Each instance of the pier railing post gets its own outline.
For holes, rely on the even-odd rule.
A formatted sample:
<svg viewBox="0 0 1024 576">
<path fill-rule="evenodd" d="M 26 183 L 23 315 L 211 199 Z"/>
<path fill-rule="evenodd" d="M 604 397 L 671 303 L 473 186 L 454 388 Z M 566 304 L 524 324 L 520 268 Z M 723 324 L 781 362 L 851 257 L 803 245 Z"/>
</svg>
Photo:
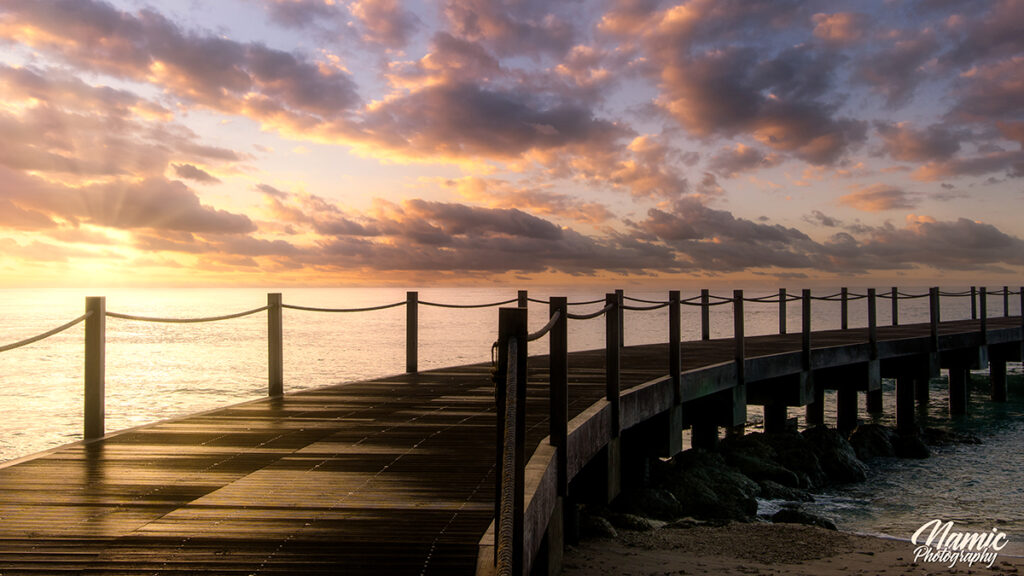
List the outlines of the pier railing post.
<svg viewBox="0 0 1024 576">
<path fill-rule="evenodd" d="M 85 322 L 84 400 L 84 439 L 88 440 L 102 437 L 105 433 L 105 326 L 106 314 L 104 297 L 86 297 L 86 313 L 90 313 Z"/>
<path fill-rule="evenodd" d="M 414 374 L 418 372 L 418 292 L 414 291 L 407 292 L 406 309 L 406 372 L 410 374 Z"/>
<path fill-rule="evenodd" d="M 899 326 L 899 294 L 898 287 L 891 287 L 891 326 Z"/>
<path fill-rule="evenodd" d="M 611 405 L 611 438 L 618 438 L 621 430 L 620 413 L 620 388 L 621 334 L 619 330 L 621 314 L 618 294 L 610 293 L 606 295 L 606 306 L 611 306 L 606 315 L 606 348 L 605 352 L 606 376 L 606 399 Z"/>
<path fill-rule="evenodd" d="M 706 341 L 710 339 L 710 294 L 708 289 L 701 289 L 700 295 L 701 315 L 701 339 Z"/>
<path fill-rule="evenodd" d="M 940 313 L 939 287 L 933 287 L 929 289 L 929 306 L 930 328 L 930 346 L 931 352 L 938 352 L 938 326 L 940 322 Z"/>
<path fill-rule="evenodd" d="M 616 302 L 616 312 L 618 325 L 619 341 L 619 347 L 624 348 L 624 290 L 620 289 L 615 290 Z"/>
<path fill-rule="evenodd" d="M 779 288 L 779 334 L 784 335 L 787 333 L 787 290 L 784 288 Z"/>
<path fill-rule="evenodd" d="M 498 469 L 495 485 L 495 564 L 502 553 L 506 553 L 502 544 L 507 530 L 511 526 L 512 554 L 512 574 L 523 574 L 524 542 L 525 455 L 527 364 L 527 312 L 525 308 L 499 308 L 498 363 L 495 380 L 495 398 L 497 407 L 496 450 Z M 510 370 L 514 370 L 515 398 L 513 431 L 514 439 L 511 477 L 507 479 L 503 467 L 507 408 L 507 381 Z M 511 482 L 513 495 L 511 510 L 502 511 L 503 495 L 507 481 Z M 508 352 L 511 339 L 516 341 L 516 358 L 510 358 Z M 511 522 L 507 517 L 507 512 L 512 515 Z"/>
<path fill-rule="evenodd" d="M 878 360 L 877 311 L 877 296 L 876 289 L 870 288 L 867 292 L 868 322 L 869 346 L 869 358 L 872 363 L 877 364 Z M 883 412 L 883 396 L 881 387 L 875 390 L 871 390 L 869 381 L 869 389 L 867 393 L 867 412 L 874 414 Z"/>
<path fill-rule="evenodd" d="M 974 320 L 978 318 L 977 301 L 977 290 L 976 286 L 970 286 L 971 312 L 971 319 Z"/>
<path fill-rule="evenodd" d="M 529 301 L 528 292 L 527 290 L 518 290 L 517 295 L 517 303 L 518 307 L 523 308 L 528 308 Z"/>
<path fill-rule="evenodd" d="M 802 294 L 802 342 L 801 367 L 807 378 L 812 378 L 811 347 L 811 307 L 812 297 L 810 289 L 803 289 Z M 808 403 L 806 407 L 806 424 L 810 427 L 824 424 L 824 390 L 811 381 L 811 385 L 813 389 L 813 402 Z"/>
<path fill-rule="evenodd" d="M 681 391 L 681 295 L 679 290 L 672 290 L 669 294 L 669 373 L 672 380 L 673 392 L 673 403 L 677 406 L 682 403 Z"/>
<path fill-rule="evenodd" d="M 844 330 L 848 329 L 848 314 L 849 292 L 847 287 L 841 287 L 841 329 Z"/>
<path fill-rule="evenodd" d="M 1009 287 L 1004 285 L 1003 290 L 1003 317 L 1010 317 L 1009 308 Z"/>
<path fill-rule="evenodd" d="M 733 297 L 734 337 L 734 360 L 736 367 L 736 385 L 733 391 L 731 418 L 732 425 L 729 429 L 730 434 L 742 436 L 745 430 L 746 418 L 745 358 L 745 329 L 744 306 L 744 290 L 734 290 Z"/>
<path fill-rule="evenodd" d="M 979 332 L 980 330 L 982 344 L 987 343 L 987 321 L 988 317 L 987 304 L 987 287 L 983 286 L 979 288 Z"/>
<path fill-rule="evenodd" d="M 269 293 L 268 299 L 268 396 L 275 397 L 283 394 L 283 340 L 282 295 L 278 293 Z"/>
<path fill-rule="evenodd" d="M 568 484 L 567 473 L 568 373 L 567 314 L 567 297 L 551 297 L 549 304 L 549 318 L 557 313 L 559 317 L 550 331 L 549 342 L 549 431 L 550 443 L 556 448 L 557 488 L 559 496 L 566 496 Z"/>
</svg>

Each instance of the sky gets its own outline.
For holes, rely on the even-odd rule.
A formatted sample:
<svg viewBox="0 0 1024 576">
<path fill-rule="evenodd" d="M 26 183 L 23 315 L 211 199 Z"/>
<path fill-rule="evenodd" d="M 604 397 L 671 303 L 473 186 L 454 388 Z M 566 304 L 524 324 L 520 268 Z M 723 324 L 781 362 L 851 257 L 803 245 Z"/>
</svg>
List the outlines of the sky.
<svg viewBox="0 0 1024 576">
<path fill-rule="evenodd" d="M 1024 0 L 947 0 L 830 2 L 771 0 L 443 0 L 435 3 L 388 0 L 0 0 L 0 287 L 574 284 L 803 284 L 1020 284 L 1024 265 Z"/>
</svg>

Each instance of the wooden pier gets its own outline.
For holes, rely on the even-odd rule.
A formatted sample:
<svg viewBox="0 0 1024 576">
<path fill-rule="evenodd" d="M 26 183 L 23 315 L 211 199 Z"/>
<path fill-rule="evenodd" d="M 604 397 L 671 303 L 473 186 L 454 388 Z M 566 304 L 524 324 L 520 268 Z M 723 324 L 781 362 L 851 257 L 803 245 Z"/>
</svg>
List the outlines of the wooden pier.
<svg viewBox="0 0 1024 576">
<path fill-rule="evenodd" d="M 1004 316 L 988 318 L 986 305 L 970 319 L 939 322 L 938 290 L 931 290 L 932 322 L 878 327 L 874 318 L 877 294 L 871 290 L 867 328 L 810 331 L 810 294 L 776 297 L 784 319 L 786 302 L 800 300 L 805 312 L 802 331 L 766 336 L 743 337 L 743 302 L 771 300 L 745 299 L 741 291 L 716 301 L 734 307 L 736 338 L 679 342 L 679 293 L 673 291 L 666 302 L 630 301 L 610 293 L 597 313 L 573 315 L 564 299 L 552 298 L 544 312 L 552 319 L 540 334 L 526 335 L 525 307 L 501 309 L 496 367 L 484 364 L 415 372 L 416 354 L 409 355 L 410 374 L 287 394 L 273 393 L 282 380 L 272 359 L 268 398 L 105 435 L 89 422 L 94 438 L 0 466 L 0 575 L 21 574 L 473 574 L 557 571 L 565 530 L 572 532 L 574 502 L 611 500 L 638 472 L 642 458 L 669 455 L 682 449 L 682 429 L 691 428 L 694 444 L 713 445 L 722 427 L 741 432 L 748 404 L 765 405 L 765 428 L 784 427 L 787 406 L 806 406 L 807 422 L 821 421 L 824 389 L 839 389 L 839 427 L 854 428 L 861 397 L 874 410 L 896 410 L 900 428 L 913 431 L 914 401 L 941 366 L 950 370 L 950 413 L 966 411 L 965 373 L 991 365 L 994 402 L 1006 399 L 1005 362 L 1021 360 L 1024 318 L 1009 315 L 1004 291 Z M 622 346 L 622 311 L 655 309 L 669 307 L 668 345 Z M 564 329 L 568 320 L 602 316 L 608 336 L 605 349 L 567 354 Z M 882 378 L 897 378 L 896 406 L 879 405 Z M 523 355 L 528 341 L 550 335 L 545 355 Z M 86 380 L 103 376 L 87 360 Z M 698 301 L 706 312 L 714 304 L 706 293 Z"/>
</svg>

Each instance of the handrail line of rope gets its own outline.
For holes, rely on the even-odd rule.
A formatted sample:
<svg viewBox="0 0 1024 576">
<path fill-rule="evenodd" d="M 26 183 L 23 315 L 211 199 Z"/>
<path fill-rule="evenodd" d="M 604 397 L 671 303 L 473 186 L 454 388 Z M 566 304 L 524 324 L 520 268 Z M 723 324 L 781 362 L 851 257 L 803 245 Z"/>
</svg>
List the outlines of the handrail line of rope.
<svg viewBox="0 0 1024 576">
<path fill-rule="evenodd" d="M 499 516 L 496 520 L 498 531 L 496 546 L 496 572 L 502 576 L 512 576 L 514 560 L 514 525 L 515 475 L 516 415 L 518 407 L 516 405 L 517 392 L 516 388 L 517 376 L 517 343 L 515 338 L 509 338 L 507 348 L 506 390 L 503 443 L 501 470 L 501 490 L 499 508 Z"/>
<path fill-rule="evenodd" d="M 679 300 L 683 304 L 688 304 L 699 301 L 701 296 L 697 295 L 689 298 Z"/>
<path fill-rule="evenodd" d="M 608 304 L 603 308 L 594 312 L 590 313 L 580 314 L 575 314 L 567 313 L 567 318 L 575 320 L 587 320 L 591 319 L 596 318 L 608 312 L 613 308 L 614 304 Z"/>
<path fill-rule="evenodd" d="M 251 315 L 267 310 L 270 306 L 264 306 L 258 308 L 238 313 L 213 317 L 189 318 L 166 318 L 139 316 L 125 314 L 113 312 L 106 312 L 107 317 L 133 321 L 161 323 L 178 323 L 183 324 L 212 322 L 233 319 Z"/>
<path fill-rule="evenodd" d="M 734 302 L 734 298 L 728 298 L 715 302 L 709 302 L 707 306 L 711 307 L 729 304 Z M 681 304 L 689 306 L 696 307 L 704 306 L 704 304 L 699 302 L 695 303 L 691 301 L 682 301 L 681 299 Z"/>
<path fill-rule="evenodd" d="M 65 324 L 46 332 L 8 345 L 0 346 L 0 352 L 4 352 L 22 347 L 50 337 L 67 330 L 84 321 L 94 313 L 90 311 Z"/>
<path fill-rule="evenodd" d="M 505 301 L 481 304 L 450 304 L 433 302 L 421 300 L 417 302 L 422 305 L 445 308 L 458 309 L 475 309 L 501 306 L 517 302 L 519 298 L 514 298 Z"/>
<path fill-rule="evenodd" d="M 957 292 L 949 292 L 941 291 L 939 292 L 940 296 L 947 297 L 962 297 L 971 295 L 971 291 L 967 291 Z"/>
<path fill-rule="evenodd" d="M 282 308 L 304 311 L 334 313 L 347 313 L 358 312 L 375 311 L 393 308 L 400 306 L 406 305 L 406 301 L 401 301 L 395 303 L 377 306 L 360 308 L 324 308 L 300 306 L 296 305 L 282 304 Z"/>
<path fill-rule="evenodd" d="M 596 300 L 573 302 L 567 302 L 566 306 L 590 305 L 605 302 L 605 298 L 595 299 Z M 532 298 L 528 298 L 528 302 L 533 302 L 539 304 L 550 304 L 550 300 L 543 300 Z"/>
<path fill-rule="evenodd" d="M 666 301 L 661 301 L 649 300 L 631 297 L 623 296 L 624 300 L 648 304 L 661 304 L 666 305 L 670 303 Z"/>
<path fill-rule="evenodd" d="M 551 316 L 547 324 L 538 331 L 527 336 L 527 342 L 538 340 L 551 331 L 559 319 L 561 312 L 556 310 L 554 314 Z"/>
<path fill-rule="evenodd" d="M 929 297 L 930 295 L 929 293 L 917 294 L 909 294 L 901 292 L 898 292 L 898 297 L 902 299 L 916 299 Z"/>
<path fill-rule="evenodd" d="M 669 306 L 668 301 L 663 303 L 657 304 L 650 306 L 635 306 L 623 305 L 623 310 L 638 311 L 651 311 L 661 309 Z"/>
</svg>

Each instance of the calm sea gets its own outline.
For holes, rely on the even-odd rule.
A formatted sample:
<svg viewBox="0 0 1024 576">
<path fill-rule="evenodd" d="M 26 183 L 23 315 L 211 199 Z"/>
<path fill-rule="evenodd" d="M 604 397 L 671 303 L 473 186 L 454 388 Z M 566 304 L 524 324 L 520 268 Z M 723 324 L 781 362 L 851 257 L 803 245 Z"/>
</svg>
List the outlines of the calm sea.
<svg viewBox="0 0 1024 576">
<path fill-rule="evenodd" d="M 927 413 L 929 424 L 974 431 L 985 443 L 936 449 L 936 457 L 921 461 L 875 461 L 869 482 L 827 493 L 814 507 L 835 518 L 843 529 L 906 538 L 925 521 L 939 517 L 985 532 L 996 526 L 1008 532 L 1017 552 L 1024 549 L 1024 441 L 1024 389 L 1011 390 L 1011 402 L 998 406 L 985 401 L 984 381 L 975 382 L 970 417 L 951 421 L 945 414 L 944 382 L 936 379 Z M 107 429 L 111 431 L 265 396 L 267 376 L 266 314 L 207 324 L 153 324 L 109 318 L 107 322 Z M 282 292 L 286 304 L 333 308 L 373 307 L 406 299 L 404 288 L 264 289 L 104 290 L 0 290 L 0 346 L 26 338 L 67 322 L 83 313 L 85 296 L 106 296 L 107 311 L 158 317 L 216 316 L 265 306 L 268 292 Z M 81 439 L 82 420 L 83 329 L 79 326 L 52 338 L 0 355 L 0 462 Z M 405 308 L 371 312 L 332 314 L 284 310 L 285 392 L 401 373 L 405 362 Z M 421 305 L 419 311 L 420 370 L 487 361 L 497 328 L 497 308 L 455 310 Z M 515 289 L 477 288 L 420 289 L 420 300 L 453 304 L 478 304 L 515 298 Z M 667 340 L 667 311 L 625 313 L 626 344 L 659 343 Z M 777 304 L 746 303 L 745 322 L 747 335 L 775 333 L 778 329 Z M 571 322 L 569 340 L 572 351 L 603 346 L 603 322 Z M 839 328 L 839 303 L 814 302 L 814 329 Z M 532 289 L 529 296 L 545 300 L 553 294 L 581 302 L 603 297 L 603 290 Z M 727 337 L 733 332 L 730 307 L 712 308 L 712 337 Z M 927 321 L 927 299 L 901 302 L 901 323 Z M 949 297 L 941 302 L 944 320 L 970 317 L 969 299 Z M 699 338 L 699 309 L 683 307 L 684 340 Z M 866 326 L 866 300 L 850 302 L 850 326 Z M 530 326 L 535 331 L 546 322 L 545 306 L 531 303 Z M 633 289 L 626 296 L 664 301 L 668 292 Z M 790 330 L 800 329 L 799 303 L 791 303 L 787 312 Z M 879 324 L 890 323 L 889 300 L 879 300 Z M 990 315 L 1002 315 L 1001 298 L 989 297 Z M 775 289 L 749 289 L 746 296 L 767 296 Z M 755 424 L 761 416 L 752 406 L 748 415 Z M 887 410 L 893 405 L 892 389 L 886 391 Z M 601 307 L 594 305 L 574 307 L 580 313 Z M 1019 299 L 1012 298 L 1011 313 L 1018 314 Z M 1009 367 L 1019 382 L 1020 364 Z M 838 290 L 821 289 L 815 295 L 831 294 Z M 683 289 L 684 299 L 699 291 Z"/>
</svg>

